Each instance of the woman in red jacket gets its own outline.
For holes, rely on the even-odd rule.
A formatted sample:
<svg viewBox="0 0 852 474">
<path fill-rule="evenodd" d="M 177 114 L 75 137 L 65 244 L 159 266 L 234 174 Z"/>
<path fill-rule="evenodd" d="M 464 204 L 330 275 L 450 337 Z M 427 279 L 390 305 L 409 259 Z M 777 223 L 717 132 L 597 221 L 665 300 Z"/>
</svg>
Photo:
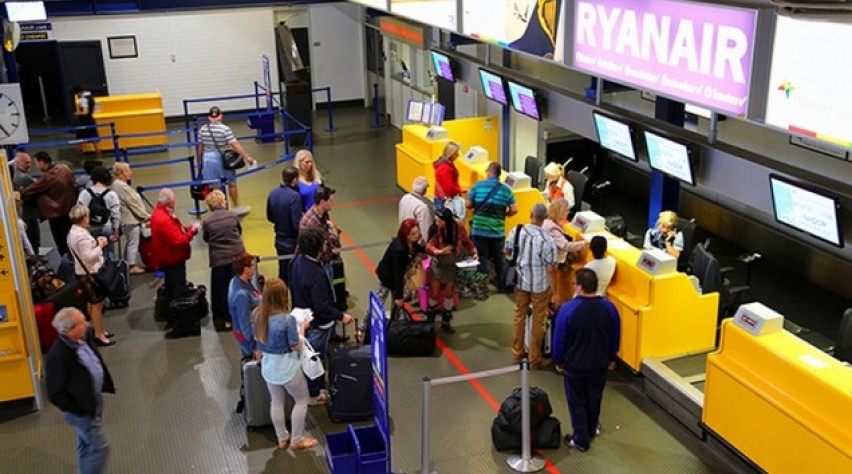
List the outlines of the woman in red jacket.
<svg viewBox="0 0 852 474">
<path fill-rule="evenodd" d="M 151 221 L 152 245 L 152 253 L 156 256 L 160 268 L 165 274 L 165 296 L 168 301 L 187 295 L 186 262 L 191 257 L 190 242 L 198 232 L 201 225 L 195 223 L 187 227 L 182 224 L 174 212 L 175 204 L 174 192 L 168 188 L 163 188 L 160 192 L 157 205 L 152 214 Z"/>
<path fill-rule="evenodd" d="M 440 213 L 444 208 L 446 202 L 464 193 L 459 183 L 459 173 L 453 162 L 458 158 L 460 146 L 455 142 L 451 141 L 446 144 L 441 157 L 433 163 L 435 174 L 435 194 L 434 201 L 437 212 Z M 464 203 L 462 200 L 459 211 L 455 210 L 457 217 L 461 217 L 458 212 L 464 215 Z"/>
</svg>

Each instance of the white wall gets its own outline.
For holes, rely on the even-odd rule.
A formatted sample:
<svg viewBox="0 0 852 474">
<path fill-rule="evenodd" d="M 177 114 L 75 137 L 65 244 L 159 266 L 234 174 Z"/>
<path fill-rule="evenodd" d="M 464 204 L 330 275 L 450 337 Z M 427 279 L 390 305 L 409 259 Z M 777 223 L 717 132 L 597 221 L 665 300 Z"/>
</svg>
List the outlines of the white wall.
<svg viewBox="0 0 852 474">
<path fill-rule="evenodd" d="M 54 36 L 58 41 L 87 40 L 101 40 L 109 90 L 111 95 L 147 92 L 159 89 L 162 93 L 166 116 L 183 115 L 182 99 L 245 94 L 253 93 L 253 81 L 262 81 L 261 55 L 268 55 L 272 64 L 272 82 L 277 85 L 273 10 L 269 8 L 236 9 L 144 14 L 53 18 Z M 136 35 L 139 58 L 109 59 L 107 36 Z M 253 108 L 254 99 L 217 102 L 224 110 Z M 213 103 L 198 104 L 189 111 L 196 113 L 206 111 Z"/>
<path fill-rule="evenodd" d="M 365 45 L 363 19 L 363 10 L 360 5 L 348 3 L 314 4 L 310 9 L 311 73 L 313 88 L 331 87 L 332 101 L 365 99 Z M 323 103 L 327 100 L 324 94 L 318 93 L 314 95 L 316 103 Z"/>
</svg>

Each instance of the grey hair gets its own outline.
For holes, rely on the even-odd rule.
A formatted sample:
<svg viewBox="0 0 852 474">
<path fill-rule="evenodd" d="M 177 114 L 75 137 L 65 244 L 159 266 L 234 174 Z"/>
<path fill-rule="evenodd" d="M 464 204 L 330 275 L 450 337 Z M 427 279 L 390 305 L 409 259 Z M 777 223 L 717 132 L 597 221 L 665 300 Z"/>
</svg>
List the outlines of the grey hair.
<svg viewBox="0 0 852 474">
<path fill-rule="evenodd" d="M 412 191 L 419 194 L 423 195 L 428 188 L 429 183 L 427 178 L 423 176 L 419 176 L 414 179 L 412 186 Z"/>
<path fill-rule="evenodd" d="M 82 204 L 75 204 L 69 212 L 69 217 L 73 224 L 78 224 L 82 223 L 85 218 L 89 216 L 90 212 L 88 207 Z"/>
<path fill-rule="evenodd" d="M 159 193 L 158 198 L 158 203 L 164 204 L 170 201 L 174 200 L 175 196 L 173 190 L 169 188 L 162 188 Z"/>
<path fill-rule="evenodd" d="M 81 311 L 74 307 L 66 307 L 59 310 L 54 317 L 52 321 L 52 325 L 59 334 L 63 335 L 76 326 L 76 322 L 74 320 L 74 316 Z"/>
<path fill-rule="evenodd" d="M 543 222 L 547 217 L 547 207 L 542 203 L 536 203 L 533 207 L 531 211 L 531 218 L 538 222 Z"/>
</svg>

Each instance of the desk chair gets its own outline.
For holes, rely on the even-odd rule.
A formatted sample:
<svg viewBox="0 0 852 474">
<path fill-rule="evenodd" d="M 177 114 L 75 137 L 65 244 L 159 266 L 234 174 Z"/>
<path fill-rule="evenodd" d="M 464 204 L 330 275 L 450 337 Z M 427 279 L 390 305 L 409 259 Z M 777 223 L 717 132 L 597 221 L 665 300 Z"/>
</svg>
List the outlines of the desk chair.
<svg viewBox="0 0 852 474">
<path fill-rule="evenodd" d="M 542 162 L 536 157 L 532 156 L 528 156 L 525 158 L 524 169 L 524 173 L 531 177 L 531 188 L 538 188 L 541 183 Z"/>
<path fill-rule="evenodd" d="M 686 269 L 689 264 L 691 255 L 695 246 L 694 243 L 695 234 L 697 229 L 697 224 L 694 218 L 689 219 L 678 217 L 677 228 L 683 235 L 684 246 L 678 260 L 678 270 L 683 271 Z"/>
<path fill-rule="evenodd" d="M 591 206 L 583 201 L 585 191 L 589 178 L 587 174 L 588 170 L 588 167 L 584 167 L 582 171 L 568 170 L 565 174 L 566 178 L 572 186 L 574 190 L 574 200 L 575 204 L 572 212 L 587 210 L 591 209 Z"/>
<path fill-rule="evenodd" d="M 731 316 L 742 303 L 746 302 L 744 297 L 745 293 L 750 293 L 750 287 L 746 285 L 733 286 L 731 281 L 721 273 L 718 261 L 714 255 L 705 249 L 704 244 L 699 243 L 694 247 L 688 268 L 690 274 L 699 279 L 703 293 L 716 292 L 720 293 L 719 310 L 719 319 Z"/>
</svg>

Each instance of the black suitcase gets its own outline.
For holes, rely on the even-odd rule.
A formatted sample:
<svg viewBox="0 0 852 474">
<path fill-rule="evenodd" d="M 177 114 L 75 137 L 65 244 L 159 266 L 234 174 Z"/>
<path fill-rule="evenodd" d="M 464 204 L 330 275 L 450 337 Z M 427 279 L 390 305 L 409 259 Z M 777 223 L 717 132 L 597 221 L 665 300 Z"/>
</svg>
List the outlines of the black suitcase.
<svg viewBox="0 0 852 474">
<path fill-rule="evenodd" d="M 68 283 L 72 282 L 76 280 L 75 267 L 73 258 L 70 254 L 66 254 L 61 256 L 60 262 L 58 267 L 55 273 L 57 277 Z"/>
<path fill-rule="evenodd" d="M 165 296 L 165 287 L 161 284 L 157 289 L 155 303 L 154 319 L 157 321 L 164 322 L 169 320 L 169 302 Z"/>
<path fill-rule="evenodd" d="M 43 301 L 53 303 L 55 308 L 59 309 L 67 307 L 74 307 L 81 311 L 83 314 L 88 316 L 86 295 L 81 283 L 75 279 L 67 283 L 63 287 L 48 297 Z"/>
<path fill-rule="evenodd" d="M 117 275 L 119 282 L 116 286 L 116 289 L 108 295 L 109 304 L 108 308 L 125 308 L 129 305 L 129 301 L 131 296 L 129 281 L 130 277 L 129 272 L 129 264 L 124 260 L 119 260 L 117 263 L 118 270 Z"/>
<path fill-rule="evenodd" d="M 330 419 L 335 422 L 343 422 L 367 420 L 373 416 L 372 374 L 372 355 L 371 346 L 340 346 L 330 353 L 328 363 L 328 374 L 330 398 L 330 402 L 328 406 Z"/>
<path fill-rule="evenodd" d="M 167 338 L 174 338 L 200 335 L 200 320 L 206 316 L 209 310 L 209 306 L 206 299 L 206 289 L 203 285 L 196 288 L 190 287 L 189 292 L 186 296 L 174 299 L 169 302 L 169 317 L 171 332 L 167 334 Z"/>
<path fill-rule="evenodd" d="M 627 231 L 626 223 L 622 215 L 614 215 L 605 217 L 605 226 L 608 231 L 615 236 L 623 238 L 626 235 Z"/>
<path fill-rule="evenodd" d="M 348 293 L 346 289 L 346 280 L 343 260 L 338 258 L 339 259 L 332 260 L 333 289 L 335 298 L 334 307 L 341 311 L 346 311 L 348 308 Z"/>
</svg>

